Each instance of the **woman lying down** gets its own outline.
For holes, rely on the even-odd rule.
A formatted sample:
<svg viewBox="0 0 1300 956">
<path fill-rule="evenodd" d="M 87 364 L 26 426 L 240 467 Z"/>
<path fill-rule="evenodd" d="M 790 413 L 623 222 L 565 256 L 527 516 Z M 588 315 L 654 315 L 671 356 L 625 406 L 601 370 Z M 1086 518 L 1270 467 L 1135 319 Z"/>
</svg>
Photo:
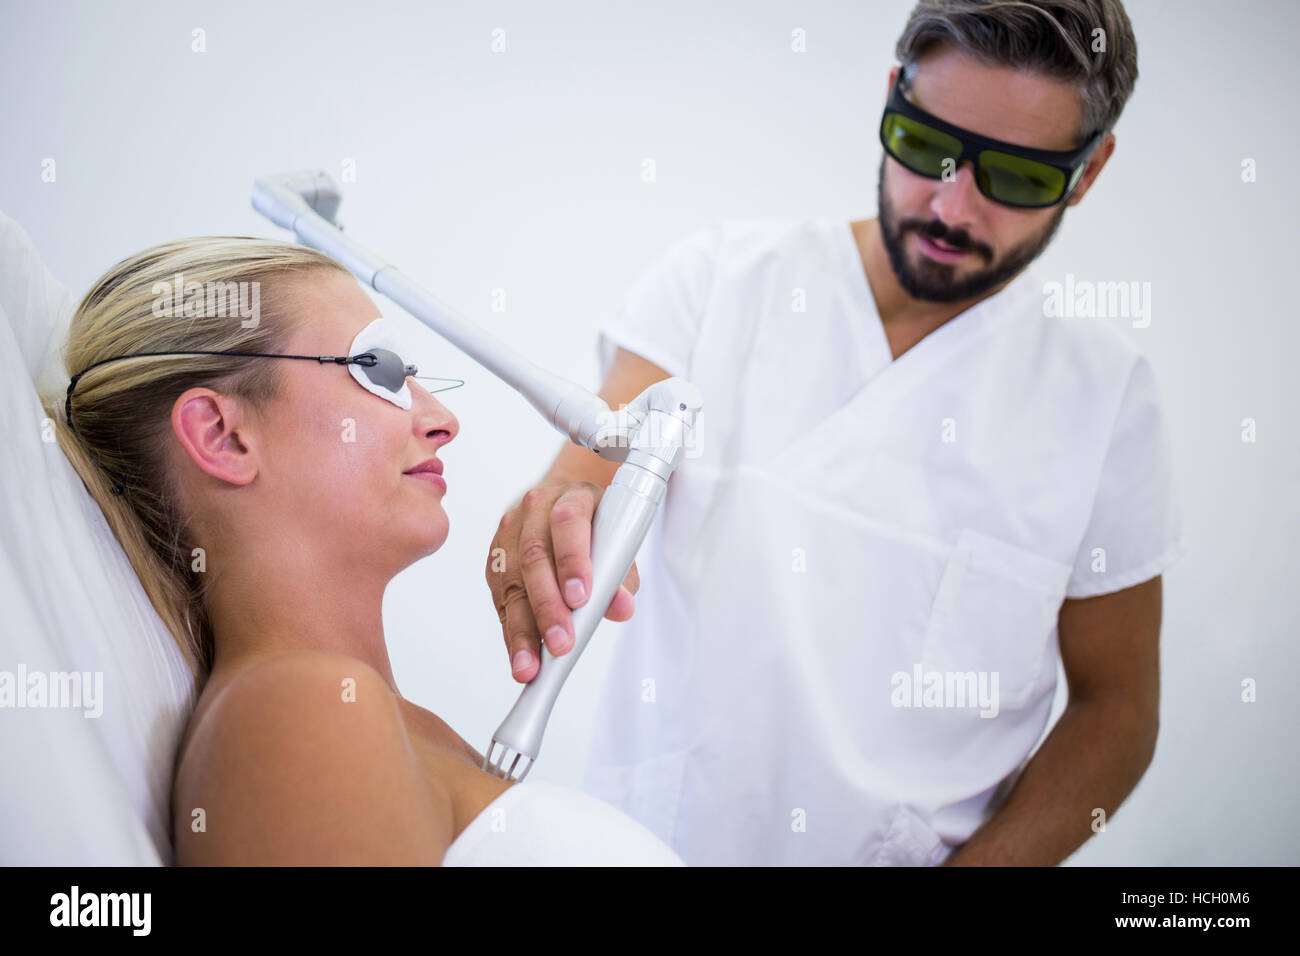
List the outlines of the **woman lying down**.
<svg viewBox="0 0 1300 956">
<path fill-rule="evenodd" d="M 457 418 L 417 381 L 367 295 L 342 265 L 306 247 L 252 238 L 206 237 L 164 243 L 117 264 L 91 288 L 72 319 L 65 360 L 71 383 L 65 406 L 51 409 L 61 446 L 106 515 L 151 600 L 191 661 L 202 691 L 177 753 L 172 808 L 176 860 L 181 864 L 681 865 L 682 860 L 638 822 L 580 791 L 537 780 L 517 784 L 481 770 L 482 756 L 436 715 L 402 698 L 391 671 L 381 616 L 383 591 L 398 572 L 442 546 L 449 530 L 438 451 L 458 433 Z M 180 274 L 185 285 L 256 291 L 256 317 L 186 318 L 163 292 Z"/>
</svg>

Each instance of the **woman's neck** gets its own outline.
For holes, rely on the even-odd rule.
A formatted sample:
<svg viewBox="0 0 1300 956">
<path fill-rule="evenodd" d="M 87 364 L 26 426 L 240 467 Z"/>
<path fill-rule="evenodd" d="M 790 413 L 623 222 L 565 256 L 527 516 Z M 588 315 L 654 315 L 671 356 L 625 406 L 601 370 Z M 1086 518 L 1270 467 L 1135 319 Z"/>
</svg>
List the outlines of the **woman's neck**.
<svg viewBox="0 0 1300 956">
<path fill-rule="evenodd" d="M 207 599 L 215 641 L 213 676 L 229 674 L 261 659 L 292 651 L 314 650 L 346 654 L 372 667 L 398 696 L 382 625 L 382 599 L 390 574 L 364 574 L 351 562 L 314 560 L 308 548 L 286 548 L 260 544 L 255 555 L 231 555 L 216 571 Z"/>
</svg>

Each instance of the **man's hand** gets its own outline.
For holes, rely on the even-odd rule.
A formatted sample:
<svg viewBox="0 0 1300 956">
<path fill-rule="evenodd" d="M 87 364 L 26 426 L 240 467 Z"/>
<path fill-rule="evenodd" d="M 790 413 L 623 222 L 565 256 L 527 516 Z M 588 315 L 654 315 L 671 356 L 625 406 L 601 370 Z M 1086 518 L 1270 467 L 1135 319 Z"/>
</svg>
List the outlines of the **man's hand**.
<svg viewBox="0 0 1300 956">
<path fill-rule="evenodd" d="M 1098 809 L 1112 817 L 1152 763 L 1159 729 L 1159 638 L 1162 614 L 1162 578 L 1158 576 L 1135 586 L 1094 597 L 1064 600 L 1058 616 L 1059 651 L 1069 688 L 1065 711 L 1019 774 L 1001 807 L 957 850 L 950 854 L 943 865 L 1059 865 L 1092 836 Z"/>
<path fill-rule="evenodd" d="M 550 653 L 558 656 L 571 650 L 574 640 L 572 610 L 585 605 L 592 589 L 591 528 L 597 505 L 620 465 L 566 440 L 547 474 L 502 519 L 487 556 L 486 578 L 496 606 L 515 679 L 526 684 L 539 673 L 540 635 L 552 631 L 545 640 Z M 613 409 L 630 402 L 651 385 L 670 377 L 668 372 L 640 356 L 619 347 L 599 395 Z M 639 579 L 635 563 L 604 614 L 606 619 L 622 622 L 632 616 Z M 561 588 L 574 578 L 580 586 L 567 595 Z"/>
<path fill-rule="evenodd" d="M 549 653 L 558 656 L 571 650 L 575 640 L 572 610 L 584 606 L 592 590 L 591 539 L 592 521 L 605 488 L 590 480 L 543 484 L 528 491 L 518 504 L 503 516 L 490 548 L 485 574 L 502 627 L 514 678 L 523 684 L 531 680 L 539 671 L 540 635 L 545 635 Z M 620 623 L 632 617 L 639 578 L 635 562 L 603 616 Z"/>
</svg>

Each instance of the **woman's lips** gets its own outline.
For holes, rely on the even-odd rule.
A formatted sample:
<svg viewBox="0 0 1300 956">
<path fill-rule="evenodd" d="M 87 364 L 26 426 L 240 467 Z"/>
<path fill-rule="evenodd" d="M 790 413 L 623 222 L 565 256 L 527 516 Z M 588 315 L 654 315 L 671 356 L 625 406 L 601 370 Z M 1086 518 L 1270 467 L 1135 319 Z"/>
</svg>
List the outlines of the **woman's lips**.
<svg viewBox="0 0 1300 956">
<path fill-rule="evenodd" d="M 922 233 L 917 232 L 918 241 L 927 255 L 942 262 L 958 262 L 968 254 L 968 250 L 955 250 L 941 246 Z"/>
<path fill-rule="evenodd" d="M 431 471 L 416 472 L 408 473 L 405 476 L 438 486 L 445 492 L 447 489 L 447 485 L 444 479 L 439 475 Z"/>
</svg>

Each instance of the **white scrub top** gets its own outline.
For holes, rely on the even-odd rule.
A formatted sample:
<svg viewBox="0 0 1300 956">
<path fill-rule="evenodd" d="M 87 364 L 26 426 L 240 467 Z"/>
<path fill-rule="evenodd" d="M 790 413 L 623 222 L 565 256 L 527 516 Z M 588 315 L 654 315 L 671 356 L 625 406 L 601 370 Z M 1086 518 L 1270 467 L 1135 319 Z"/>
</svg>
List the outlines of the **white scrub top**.
<svg viewBox="0 0 1300 956">
<path fill-rule="evenodd" d="M 635 615 L 608 638 L 617 641 L 582 788 L 633 815 L 692 865 L 936 865 L 976 830 L 1004 795 L 997 787 L 1028 758 L 1047 725 L 1057 681 L 1057 614 L 1062 601 L 1124 589 L 1162 573 L 1182 552 L 1167 438 L 1151 366 L 1103 320 L 1046 317 L 1043 281 L 1030 272 L 937 329 L 894 361 L 847 220 L 714 222 L 677 244 L 640 278 L 599 337 L 602 377 L 619 345 L 698 385 L 705 401 L 697 441 L 678 467 L 638 563 L 641 580 Z"/>
</svg>

